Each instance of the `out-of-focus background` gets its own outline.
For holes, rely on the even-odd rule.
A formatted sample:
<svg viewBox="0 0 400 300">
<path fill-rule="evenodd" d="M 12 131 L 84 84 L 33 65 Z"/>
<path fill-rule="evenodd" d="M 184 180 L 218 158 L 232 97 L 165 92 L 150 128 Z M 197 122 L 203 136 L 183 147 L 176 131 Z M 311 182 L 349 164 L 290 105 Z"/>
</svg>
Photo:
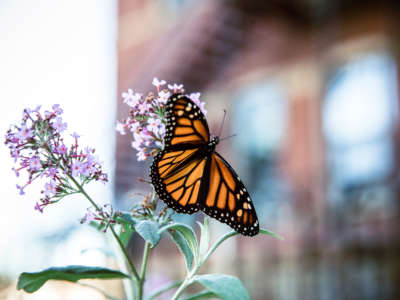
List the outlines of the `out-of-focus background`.
<svg viewBox="0 0 400 300">
<path fill-rule="evenodd" d="M 175 0 L 53 1 L 30 2 L 5 0 L 0 3 L 0 62 L 1 129 L 3 133 L 25 105 L 58 102 L 65 106 L 70 128 L 83 133 L 89 143 L 98 149 L 110 171 L 112 180 L 106 191 L 92 190 L 106 201 L 111 197 L 120 208 L 127 208 L 134 199 L 131 192 L 144 193 L 149 191 L 147 185 L 136 181 L 138 177 L 147 177 L 149 163 L 137 163 L 130 136 L 117 136 L 113 130 L 116 118 L 120 119 L 127 115 L 127 107 L 121 101 L 121 93 L 129 88 L 144 93 L 154 88 L 151 83 L 153 77 L 184 84 L 187 92 L 201 92 L 211 130 L 216 135 L 225 109 L 229 112 L 222 136 L 237 135 L 220 143 L 218 150 L 238 172 L 250 191 L 262 226 L 285 236 L 285 241 L 259 236 L 252 238 L 241 237 L 224 244 L 206 267 L 209 272 L 222 272 L 239 276 L 254 300 L 271 299 L 283 300 L 300 299 L 399 299 L 400 266 L 399 251 L 399 180 L 400 128 L 399 117 L 400 7 L 397 1 L 294 0 L 212 1 Z M 84 288 L 65 294 L 76 288 L 68 284 L 53 286 L 39 296 L 14 291 L 17 272 L 36 270 L 52 264 L 77 264 L 82 261 L 103 265 L 112 264 L 107 256 L 94 250 L 105 246 L 101 238 L 77 225 L 85 207 L 77 201 L 39 216 L 33 210 L 34 201 L 27 196 L 22 201 L 14 188 L 10 160 L 2 149 L 2 186 L 7 199 L 2 198 L 0 257 L 0 295 L 7 299 L 44 299 L 53 291 L 51 299 L 84 299 L 99 297 Z M 164 239 L 150 257 L 150 287 L 184 276 L 184 263 L 175 246 L 168 239 Z M 212 220 L 213 238 L 227 231 L 229 227 Z M 132 238 L 129 249 L 135 259 L 140 252 L 140 240 Z M 191 225 L 204 217 L 199 213 L 194 216 L 178 216 Z M 121 285 L 105 286 L 109 292 L 118 295 Z"/>
</svg>

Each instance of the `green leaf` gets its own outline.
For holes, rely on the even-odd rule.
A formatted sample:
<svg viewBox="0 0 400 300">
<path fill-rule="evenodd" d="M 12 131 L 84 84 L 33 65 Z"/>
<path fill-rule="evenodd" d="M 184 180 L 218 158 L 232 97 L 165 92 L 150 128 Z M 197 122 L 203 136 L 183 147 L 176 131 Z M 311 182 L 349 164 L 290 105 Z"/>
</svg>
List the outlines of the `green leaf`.
<svg viewBox="0 0 400 300">
<path fill-rule="evenodd" d="M 201 299 L 214 298 L 219 297 L 214 293 L 210 291 L 206 290 L 199 293 L 192 295 L 188 297 L 184 298 L 184 300 L 192 300 Z"/>
<path fill-rule="evenodd" d="M 120 216 L 119 214 L 117 217 L 118 222 L 124 224 L 128 224 L 134 226 L 138 223 L 138 220 L 134 218 L 131 214 L 126 212 L 122 212 Z"/>
<path fill-rule="evenodd" d="M 262 234 L 269 235 L 275 237 L 279 239 L 284 240 L 284 238 L 275 233 L 272 232 L 265 229 L 261 229 L 258 231 Z"/>
<path fill-rule="evenodd" d="M 126 224 L 121 224 L 121 228 L 119 234 L 120 239 L 122 243 L 125 247 L 127 246 L 131 236 L 134 231 L 135 233 L 135 231 L 130 225 Z"/>
<path fill-rule="evenodd" d="M 197 282 L 199 283 L 222 299 L 227 300 L 250 300 L 249 295 L 247 291 L 238 278 L 232 276 L 221 274 L 209 274 L 205 275 L 198 275 L 193 278 L 193 282 Z"/>
<path fill-rule="evenodd" d="M 156 222 L 148 220 L 146 220 L 138 222 L 135 228 L 138 233 L 143 237 L 143 239 L 151 244 L 151 248 L 153 248 L 157 245 L 161 238 L 161 234 L 159 232 L 159 226 Z"/>
<path fill-rule="evenodd" d="M 179 231 L 175 230 L 169 230 L 170 235 L 174 242 L 175 242 L 182 253 L 184 255 L 187 268 L 188 271 L 191 270 L 192 265 L 194 256 L 192 251 L 187 241 L 184 237 Z"/>
<path fill-rule="evenodd" d="M 206 217 L 204 219 L 204 224 L 201 224 L 199 221 L 198 223 L 200 227 L 201 231 L 200 244 L 199 248 L 200 256 L 203 259 L 204 256 L 207 252 L 209 248 L 210 238 L 209 219 L 210 218 Z"/>
<path fill-rule="evenodd" d="M 136 232 L 135 227 L 134 227 L 138 222 L 130 213 L 122 212 L 117 218 L 117 223 L 118 221 L 121 225 L 121 229 L 119 233 L 119 236 L 121 241 L 125 247 L 126 247 L 129 241 L 132 234 L 132 233 Z"/>
<path fill-rule="evenodd" d="M 36 291 L 42 287 L 48 280 L 63 280 L 72 282 L 76 282 L 81 279 L 118 279 L 129 278 L 129 276 L 119 271 L 105 268 L 101 267 L 92 267 L 86 266 L 70 265 L 72 266 L 60 267 L 53 267 L 39 272 L 29 273 L 23 272 L 19 277 L 17 287 L 18 291 L 22 289 L 28 293 L 32 293 Z"/>
<path fill-rule="evenodd" d="M 185 239 L 193 254 L 196 261 L 198 262 L 199 254 L 198 256 L 199 251 L 196 236 L 192 228 L 189 226 L 185 224 L 181 223 L 173 223 L 168 225 L 161 228 L 159 232 L 160 234 L 166 230 L 170 231 L 171 230 L 175 230 L 180 232 Z"/>
</svg>

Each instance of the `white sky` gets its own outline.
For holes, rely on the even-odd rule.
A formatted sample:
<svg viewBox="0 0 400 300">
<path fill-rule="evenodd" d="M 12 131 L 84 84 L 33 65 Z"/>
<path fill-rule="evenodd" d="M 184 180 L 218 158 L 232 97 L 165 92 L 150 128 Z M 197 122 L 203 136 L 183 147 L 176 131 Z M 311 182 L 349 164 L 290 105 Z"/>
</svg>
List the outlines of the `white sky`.
<svg viewBox="0 0 400 300">
<path fill-rule="evenodd" d="M 114 141 L 114 123 L 116 104 L 116 73 L 117 0 L 71 0 L 67 1 L 55 0 L 1 0 L 0 5 L 0 131 L 2 139 L 10 124 L 19 121 L 24 107 L 35 107 L 38 103 L 48 107 L 55 103 L 60 103 L 65 112 L 64 120 L 68 122 L 69 133 L 76 131 L 82 136 L 81 141 L 84 145 L 94 146 L 105 165 L 105 170 L 112 176 Z M 70 198 L 40 214 L 32 209 L 40 196 L 34 188 L 26 190 L 26 196 L 20 196 L 15 186 L 18 181 L 11 170 L 13 163 L 3 142 L 0 148 L 0 179 L 2 190 L 0 217 L 0 271 L 14 275 L 20 272 L 40 268 L 42 264 L 61 264 L 97 263 L 89 258 L 82 259 L 77 248 L 92 247 L 99 243 L 99 237 L 92 235 L 74 235 L 75 242 L 72 250 L 70 245 L 65 248 L 63 255 L 53 255 L 40 250 L 41 246 L 35 242 L 35 238 L 77 223 L 89 205 L 84 199 Z M 111 200 L 111 184 L 104 186 L 99 183 L 93 183 L 91 192 L 99 202 Z M 77 236 L 80 242 L 76 243 Z"/>
</svg>

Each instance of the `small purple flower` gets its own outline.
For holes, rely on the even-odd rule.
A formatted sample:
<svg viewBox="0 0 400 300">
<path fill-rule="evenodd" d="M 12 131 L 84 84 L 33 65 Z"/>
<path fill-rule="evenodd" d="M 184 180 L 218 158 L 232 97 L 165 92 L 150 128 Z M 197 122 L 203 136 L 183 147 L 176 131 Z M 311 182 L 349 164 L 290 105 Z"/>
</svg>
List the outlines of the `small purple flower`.
<svg viewBox="0 0 400 300">
<path fill-rule="evenodd" d="M 97 169 L 95 167 L 91 162 L 87 162 L 87 163 L 82 164 L 81 173 L 82 174 L 89 177 L 90 176 L 95 172 L 96 172 Z"/>
<path fill-rule="evenodd" d="M 38 156 L 34 156 L 30 159 L 29 166 L 30 170 L 33 171 L 37 171 L 41 169 L 42 167 L 42 163 L 41 165 L 40 158 Z"/>
<path fill-rule="evenodd" d="M 13 167 L 12 169 L 14 172 L 17 178 L 18 176 L 19 178 L 19 170 L 18 170 Z"/>
<path fill-rule="evenodd" d="M 46 175 L 47 177 L 51 177 L 54 178 L 57 174 L 58 170 L 56 168 L 52 167 L 50 169 L 49 167 L 46 171 Z"/>
<path fill-rule="evenodd" d="M 140 151 L 142 146 L 143 146 L 143 140 L 139 139 L 135 139 L 131 142 L 131 146 L 138 151 Z"/>
<path fill-rule="evenodd" d="M 17 150 L 11 150 L 11 157 L 15 158 L 14 159 L 14 163 L 16 163 L 19 158 L 19 151 Z"/>
<path fill-rule="evenodd" d="M 27 108 L 23 111 L 26 112 L 28 114 L 36 112 L 37 113 L 38 113 L 41 107 L 41 105 L 39 105 L 34 109 Z"/>
<path fill-rule="evenodd" d="M 134 107 L 138 105 L 142 97 L 142 94 L 138 93 L 135 93 L 130 89 L 127 90 L 129 91 L 122 93 L 122 97 L 124 98 L 124 103 L 131 107 Z"/>
<path fill-rule="evenodd" d="M 68 149 L 65 144 L 62 144 L 56 148 L 57 153 L 63 155 L 67 153 Z"/>
<path fill-rule="evenodd" d="M 61 133 L 62 132 L 67 129 L 67 123 L 63 123 L 62 119 L 61 117 L 57 117 L 55 121 L 52 124 L 53 128 L 57 131 Z"/>
<path fill-rule="evenodd" d="M 37 201 L 34 207 L 34 209 L 42 213 L 43 213 L 43 210 L 41 206 Z"/>
<path fill-rule="evenodd" d="M 179 91 L 183 88 L 183 84 L 177 85 L 179 84 L 174 83 L 173 85 L 168 85 L 168 87 L 171 91 L 172 89 L 174 93 L 178 92 Z"/>
<path fill-rule="evenodd" d="M 49 198 L 53 197 L 56 193 L 56 182 L 54 180 L 50 180 L 50 182 L 46 183 L 45 186 L 44 194 Z"/>
<path fill-rule="evenodd" d="M 104 183 L 104 184 L 108 182 L 108 175 L 105 173 L 101 173 L 98 178 L 98 180 Z"/>
<path fill-rule="evenodd" d="M 161 124 L 162 121 L 160 119 L 150 118 L 148 120 L 148 124 L 146 128 L 147 130 L 156 134 L 158 134 L 159 128 Z"/>
<path fill-rule="evenodd" d="M 52 107 L 53 111 L 58 115 L 60 115 L 64 112 L 63 111 L 61 108 L 59 104 L 54 104 Z"/>
<path fill-rule="evenodd" d="M 24 124 L 23 124 L 20 129 L 16 136 L 16 137 L 22 141 L 24 141 L 28 139 L 33 137 L 33 131 Z"/>
<path fill-rule="evenodd" d="M 121 135 L 125 135 L 126 134 L 125 127 L 126 127 L 124 123 L 122 123 L 119 121 L 117 121 L 116 125 L 116 129 Z"/>
<path fill-rule="evenodd" d="M 159 97 L 158 100 L 161 104 L 165 105 L 168 99 L 171 95 L 172 94 L 168 91 L 160 91 L 158 94 Z"/>
<path fill-rule="evenodd" d="M 21 195 L 24 195 L 25 194 L 24 190 L 25 186 L 23 186 L 23 187 L 17 184 L 16 186 L 19 191 L 20 196 Z"/>
<path fill-rule="evenodd" d="M 77 140 L 77 139 L 81 137 L 75 132 L 71 134 L 72 137 Z"/>
<path fill-rule="evenodd" d="M 70 166 L 71 168 L 71 175 L 74 177 L 78 176 L 81 173 L 82 169 L 82 163 L 80 161 L 76 161 Z"/>
<path fill-rule="evenodd" d="M 164 80 L 158 80 L 158 78 L 156 77 L 154 77 L 152 83 L 152 84 L 158 88 L 161 86 L 166 84 L 166 81 Z"/>
<path fill-rule="evenodd" d="M 87 212 L 82 219 L 81 222 L 82 223 L 90 224 L 90 222 L 94 221 L 96 217 L 96 216 L 92 211 L 88 209 Z"/>
<path fill-rule="evenodd" d="M 143 103 L 139 103 L 137 109 L 138 107 L 138 110 L 139 114 L 144 115 L 149 113 L 150 108 L 151 104 L 146 102 L 141 102 Z"/>
<path fill-rule="evenodd" d="M 205 109 L 205 103 L 200 101 L 200 93 L 192 93 L 189 95 L 187 95 L 200 109 L 205 116 L 207 113 L 207 111 Z"/>
<path fill-rule="evenodd" d="M 134 122 L 130 124 L 129 125 L 130 131 L 133 132 L 138 132 L 136 131 L 140 128 L 141 124 L 140 123 L 135 121 L 136 122 Z"/>
<path fill-rule="evenodd" d="M 165 124 L 161 123 L 159 127 L 158 133 L 162 138 L 165 134 Z"/>
<path fill-rule="evenodd" d="M 143 150 L 145 149 L 140 149 L 136 155 L 137 155 L 137 160 L 139 161 L 143 161 L 147 160 L 147 159 L 149 155 Z"/>
</svg>

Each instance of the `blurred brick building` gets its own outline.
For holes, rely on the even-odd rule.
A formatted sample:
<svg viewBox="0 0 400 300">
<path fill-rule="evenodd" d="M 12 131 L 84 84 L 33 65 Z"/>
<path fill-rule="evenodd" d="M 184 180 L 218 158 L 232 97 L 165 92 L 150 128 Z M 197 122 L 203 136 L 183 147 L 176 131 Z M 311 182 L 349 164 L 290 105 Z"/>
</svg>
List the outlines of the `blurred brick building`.
<svg viewBox="0 0 400 300">
<path fill-rule="evenodd" d="M 129 87 L 142 93 L 152 89 L 151 83 L 153 76 L 183 84 L 188 92 L 201 91 L 207 104 L 209 124 L 215 133 L 222 116 L 222 109 L 227 109 L 229 123 L 224 134 L 237 133 L 238 137 L 221 144 L 219 150 L 243 176 L 251 191 L 263 226 L 285 236 L 285 242 L 272 241 L 266 238 L 240 239 L 228 245 L 209 267 L 239 274 L 251 291 L 252 299 L 393 299 L 400 297 L 394 283 L 399 282 L 400 262 L 396 254 L 399 247 L 399 200 L 398 171 L 399 124 L 397 108 L 400 12 L 397 1 L 309 1 L 305 0 L 247 1 L 142 1 L 120 0 L 119 15 L 119 95 Z M 391 118 L 382 113 L 386 128 L 368 118 L 368 112 L 361 113 L 364 105 L 351 104 L 351 97 L 341 107 L 336 100 L 343 86 L 355 78 L 369 78 L 368 71 L 384 79 L 382 91 L 394 90 L 387 98 L 366 101 L 390 108 Z M 131 136 L 117 136 L 115 189 L 117 201 L 123 206 L 130 204 L 129 190 L 143 191 L 148 187 L 135 179 L 142 177 L 149 164 L 138 163 L 130 143 Z M 353 135 L 344 142 L 337 137 L 341 134 L 345 137 L 347 123 L 340 124 L 346 115 L 350 123 L 365 129 L 362 140 Z M 172 245 L 165 245 L 162 255 L 174 256 L 175 250 Z M 155 253 L 153 267 L 155 271 L 165 268 Z M 118 111 L 119 120 L 126 115 L 127 111 L 120 100 Z M 369 139 L 369 121 L 372 128 L 384 128 Z M 241 128 L 254 131 L 254 136 L 242 137 Z M 224 225 L 215 224 L 215 231 L 225 230 Z M 252 125 L 245 122 L 250 119 L 258 121 Z M 363 97 L 368 98 L 368 83 Z"/>
</svg>

